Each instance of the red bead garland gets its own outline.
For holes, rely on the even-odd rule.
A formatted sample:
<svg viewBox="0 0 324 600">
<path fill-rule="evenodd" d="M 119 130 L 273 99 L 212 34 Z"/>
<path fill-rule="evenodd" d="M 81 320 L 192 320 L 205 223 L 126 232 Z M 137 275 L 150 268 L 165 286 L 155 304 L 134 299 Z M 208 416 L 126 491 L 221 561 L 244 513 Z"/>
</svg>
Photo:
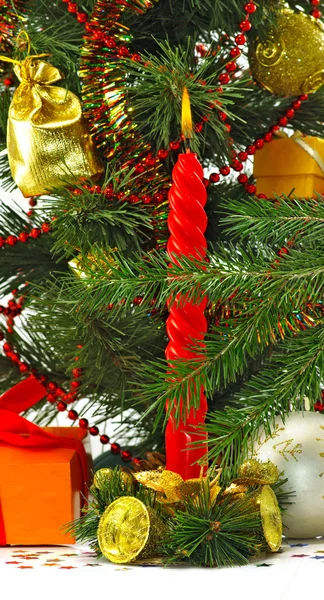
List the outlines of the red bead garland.
<svg viewBox="0 0 324 600">
<path fill-rule="evenodd" d="M 312 8 L 310 12 L 311 16 L 312 16 L 316 19 L 320 19 L 322 15 L 322 13 L 319 9 L 318 7 L 320 6 L 321 2 L 321 0 L 310 0 L 310 4 Z"/>
<path fill-rule="evenodd" d="M 212 173 L 209 177 L 209 183 L 218 183 L 220 176 L 228 176 L 233 168 L 234 171 L 241 170 L 241 164 L 247 161 L 248 157 L 255 154 L 256 151 L 262 149 L 265 143 L 270 143 L 273 138 L 273 134 L 279 130 L 282 127 L 287 125 L 289 120 L 294 118 L 295 111 L 301 109 L 302 103 L 308 100 L 308 94 L 304 94 L 299 96 L 297 100 L 292 101 L 290 108 L 285 111 L 285 116 L 278 119 L 277 123 L 269 127 L 268 131 L 263 134 L 262 138 L 256 139 L 254 143 L 247 146 L 245 150 L 237 154 L 238 163 L 235 157 L 230 167 L 228 166 L 224 166 L 219 169 L 219 173 Z M 237 179 L 239 183 L 245 186 L 246 191 L 250 194 L 255 194 L 255 186 L 248 184 L 248 177 L 244 174 L 240 174 Z M 227 117 L 226 113 L 222 113 L 220 119 L 225 121 Z"/>
<path fill-rule="evenodd" d="M 44 386 L 47 392 L 47 399 L 50 403 L 55 404 L 58 411 L 63 412 L 67 411 L 67 416 L 70 420 L 75 421 L 80 417 L 75 409 L 68 409 L 68 402 L 66 401 L 69 394 L 66 394 L 63 388 L 59 387 L 55 382 L 51 381 L 47 382 L 47 377 L 40 375 L 26 363 L 20 360 L 19 354 L 13 351 L 12 345 L 5 341 L 3 345 L 3 350 L 6 355 L 19 369 L 23 373 L 29 373 L 36 377 Z M 130 450 L 121 450 L 121 446 L 117 443 L 110 443 L 110 438 L 106 434 L 102 434 L 99 439 L 103 445 L 110 444 L 112 454 L 121 454 L 122 461 L 128 462 L 133 460 Z M 90 435 L 95 436 L 99 436 L 99 428 L 95 425 L 90 426 L 86 418 L 80 418 L 78 424 L 81 429 L 87 429 Z M 72 369 L 77 372 L 77 377 L 82 376 L 82 369 Z M 3 332 L 0 332 L 0 342 L 5 340 Z M 4 312 L 4 307 L 0 307 L 0 314 Z M 73 395 L 72 401 L 76 401 L 76 397 Z"/>
<path fill-rule="evenodd" d="M 48 403 L 55 404 L 58 412 L 63 412 L 67 411 L 67 416 L 70 420 L 75 421 L 80 417 L 75 409 L 68 409 L 68 405 L 77 399 L 77 391 L 81 385 L 80 378 L 83 373 L 82 368 L 73 368 L 72 371 L 73 380 L 71 382 L 70 387 L 73 393 L 66 393 L 64 389 L 59 386 L 53 381 L 48 381 L 44 375 L 38 375 L 36 369 L 32 369 L 28 364 L 20 359 L 20 355 L 14 351 L 12 345 L 6 341 L 4 333 L 0 331 L 0 342 L 3 341 L 3 350 L 6 355 L 19 370 L 23 374 L 30 374 L 34 376 L 43 384 L 46 389 Z M 11 291 L 13 298 L 8 301 L 7 306 L 0 305 L 0 315 L 7 317 L 7 332 L 13 334 L 14 319 L 21 314 L 25 298 L 22 295 L 17 302 L 15 298 L 19 291 L 15 289 Z M 50 226 L 43 228 L 44 223 L 41 229 L 32 229 L 30 233 L 22 232 L 17 236 L 9 236 L 5 238 L 0 237 L 0 248 L 6 245 L 12 246 L 16 244 L 18 240 L 24 243 L 31 237 L 37 239 L 42 233 L 46 233 L 50 230 Z M 112 453 L 117 454 L 121 452 L 121 457 L 124 462 L 128 462 L 132 460 L 132 456 L 129 450 L 125 450 L 121 451 L 120 445 L 116 443 L 111 444 Z M 79 421 L 79 427 L 83 429 L 88 429 L 90 435 L 96 436 L 100 434 L 97 425 L 89 426 L 88 419 L 82 418 Z M 106 434 L 102 434 L 99 439 L 103 445 L 110 443 L 110 438 Z M 143 298 L 138 296 L 135 300 L 133 304 L 141 304 Z M 81 349 L 82 345 L 78 343 L 77 348 Z M 37 234 L 32 235 L 32 231 L 37 231 Z M 75 361 L 79 358 L 75 356 Z"/>
</svg>

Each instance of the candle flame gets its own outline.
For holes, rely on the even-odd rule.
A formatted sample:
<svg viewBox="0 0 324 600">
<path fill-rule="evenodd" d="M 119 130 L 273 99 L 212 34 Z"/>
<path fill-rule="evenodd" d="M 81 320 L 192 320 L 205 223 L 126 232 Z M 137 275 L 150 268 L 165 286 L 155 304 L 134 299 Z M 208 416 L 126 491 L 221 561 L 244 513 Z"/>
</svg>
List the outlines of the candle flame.
<svg viewBox="0 0 324 600">
<path fill-rule="evenodd" d="M 185 86 L 183 90 L 182 101 L 182 132 L 185 138 L 192 138 L 192 120 L 190 102 L 188 91 Z"/>
</svg>

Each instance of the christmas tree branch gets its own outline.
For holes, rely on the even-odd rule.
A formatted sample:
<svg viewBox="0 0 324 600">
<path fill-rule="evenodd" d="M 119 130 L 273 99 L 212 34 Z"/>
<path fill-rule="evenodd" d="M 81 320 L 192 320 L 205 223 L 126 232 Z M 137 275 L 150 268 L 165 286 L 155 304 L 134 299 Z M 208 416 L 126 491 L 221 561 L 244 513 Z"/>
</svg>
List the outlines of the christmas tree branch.
<svg viewBox="0 0 324 600">
<path fill-rule="evenodd" d="M 222 223 L 228 226 L 226 231 L 231 235 L 232 239 L 248 239 L 255 243 L 263 242 L 272 243 L 280 247 L 287 244 L 287 242 L 293 242 L 293 246 L 317 245 L 322 230 L 324 219 L 324 208 L 321 195 L 317 194 L 315 199 L 307 199 L 283 196 L 276 196 L 276 201 L 258 199 L 251 197 L 247 200 L 226 200 L 221 207 L 227 216 L 222 219 Z"/>
<path fill-rule="evenodd" d="M 202 116 L 208 116 L 208 126 L 220 145 L 224 144 L 224 138 L 228 139 L 228 134 L 224 124 L 219 118 L 218 113 L 213 107 L 220 104 L 220 95 L 218 91 L 218 75 L 224 67 L 224 56 L 217 56 L 218 52 L 213 52 L 202 61 L 197 62 L 192 51 L 190 38 L 185 49 L 178 46 L 174 48 L 167 42 L 157 44 L 159 49 L 158 55 L 145 53 L 142 58 L 144 62 L 138 63 L 130 60 L 126 61 L 128 77 L 127 82 L 130 101 L 134 109 L 137 122 L 141 125 L 142 134 L 150 140 L 154 140 L 158 148 L 168 146 L 170 139 L 179 137 L 179 125 L 181 121 L 181 103 L 183 90 L 186 86 L 189 93 L 194 122 L 201 120 Z M 230 107 L 236 98 L 240 97 L 240 88 L 244 86 L 241 82 L 239 86 L 228 86 L 222 95 L 221 103 L 223 111 L 233 120 L 234 114 L 230 112 Z M 199 142 L 196 136 L 191 141 L 192 150 L 198 150 Z"/>
<path fill-rule="evenodd" d="M 223 411 L 216 411 L 211 414 L 207 426 L 210 438 L 210 459 L 219 462 L 233 474 L 239 461 L 243 459 L 251 449 L 260 427 L 264 426 L 267 434 L 272 434 L 275 415 L 280 414 L 283 418 L 292 410 L 303 410 L 306 395 L 312 408 L 320 395 L 321 374 L 324 366 L 324 329 L 323 324 L 303 332 L 298 337 L 287 338 L 275 352 L 267 368 L 252 378 L 237 396 L 237 401 Z"/>
</svg>

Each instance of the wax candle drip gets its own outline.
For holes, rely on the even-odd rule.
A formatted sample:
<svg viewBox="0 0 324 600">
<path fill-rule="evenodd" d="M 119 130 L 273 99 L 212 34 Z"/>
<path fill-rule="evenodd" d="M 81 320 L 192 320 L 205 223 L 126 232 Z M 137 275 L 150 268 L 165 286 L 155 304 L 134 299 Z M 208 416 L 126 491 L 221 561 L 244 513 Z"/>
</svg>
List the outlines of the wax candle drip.
<svg viewBox="0 0 324 600">
<path fill-rule="evenodd" d="M 172 263 L 179 264 L 176 257 L 186 257 L 204 261 L 206 255 L 207 245 L 204 235 L 207 225 L 207 217 L 204 209 L 207 198 L 206 188 L 203 183 L 203 169 L 194 153 L 180 154 L 172 174 L 173 184 L 169 193 L 170 211 L 168 221 L 170 236 L 167 248 Z M 206 446 L 191 449 L 187 446 L 193 441 L 206 441 L 206 435 L 202 430 L 197 436 L 197 427 L 204 424 L 207 408 L 203 386 L 201 386 L 199 408 L 186 411 L 186 419 L 177 423 L 173 409 L 167 425 L 166 432 L 166 443 L 167 469 L 177 472 L 185 479 L 199 477 L 201 466 L 194 464 L 206 454 Z M 174 302 L 170 303 L 170 313 L 166 323 L 169 340 L 166 350 L 166 360 L 186 359 L 188 360 L 199 359 L 202 355 L 198 347 L 204 348 L 203 340 L 207 329 L 207 323 L 204 313 L 207 302 L 207 297 L 203 296 L 197 302 L 187 301 L 180 293 Z M 181 398 L 181 405 L 188 403 L 189 398 Z M 170 398 L 167 404 L 174 401 Z"/>
</svg>

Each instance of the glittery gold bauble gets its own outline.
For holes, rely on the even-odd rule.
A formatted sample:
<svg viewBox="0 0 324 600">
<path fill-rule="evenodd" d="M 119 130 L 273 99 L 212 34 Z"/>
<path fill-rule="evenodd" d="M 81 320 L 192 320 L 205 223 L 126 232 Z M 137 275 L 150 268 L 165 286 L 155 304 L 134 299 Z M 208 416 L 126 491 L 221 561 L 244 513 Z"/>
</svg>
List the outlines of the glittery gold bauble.
<svg viewBox="0 0 324 600">
<path fill-rule="evenodd" d="M 239 468 L 238 475 L 239 483 L 244 483 L 248 485 L 269 485 L 274 484 L 278 481 L 279 473 L 277 467 L 270 461 L 262 463 L 254 459 L 250 459 L 243 462 Z"/>
<path fill-rule="evenodd" d="M 95 473 L 93 483 L 96 488 L 99 489 L 102 487 L 105 482 L 111 479 L 113 473 L 112 469 L 108 468 L 102 468 Z"/>
<path fill-rule="evenodd" d="M 98 540 L 101 551 L 106 558 L 115 563 L 128 563 L 137 559 L 143 559 L 157 556 L 159 543 L 162 538 L 165 534 L 165 527 L 153 509 L 145 505 L 135 497 L 126 496 L 116 499 L 105 511 L 100 520 L 98 530 Z"/>
<path fill-rule="evenodd" d="M 107 263 L 111 265 L 117 265 L 113 255 L 116 252 L 118 252 L 118 248 L 116 247 L 111 249 L 109 253 L 105 252 L 97 255 L 91 254 L 90 253 L 84 258 L 81 253 L 69 261 L 69 265 L 72 271 L 81 279 L 89 279 L 93 275 L 97 275 L 99 267 L 103 271 L 105 271 L 105 276 L 109 276 L 113 273 Z"/>
<path fill-rule="evenodd" d="M 107 482 L 111 480 L 114 474 L 113 470 L 109 468 L 102 468 L 95 473 L 93 483 L 97 489 L 101 489 Z M 131 474 L 126 472 L 120 471 L 119 475 L 122 481 L 126 485 L 131 485 L 133 482 L 133 478 Z"/>
<path fill-rule="evenodd" d="M 269 31 L 266 39 L 257 38 L 250 48 L 249 60 L 253 78 L 269 91 L 278 96 L 294 96 L 305 93 L 312 93 L 321 87 L 324 82 L 324 28 L 320 21 L 301 12 L 295 13 L 288 9 L 283 9 L 278 18 L 277 26 Z"/>
</svg>

